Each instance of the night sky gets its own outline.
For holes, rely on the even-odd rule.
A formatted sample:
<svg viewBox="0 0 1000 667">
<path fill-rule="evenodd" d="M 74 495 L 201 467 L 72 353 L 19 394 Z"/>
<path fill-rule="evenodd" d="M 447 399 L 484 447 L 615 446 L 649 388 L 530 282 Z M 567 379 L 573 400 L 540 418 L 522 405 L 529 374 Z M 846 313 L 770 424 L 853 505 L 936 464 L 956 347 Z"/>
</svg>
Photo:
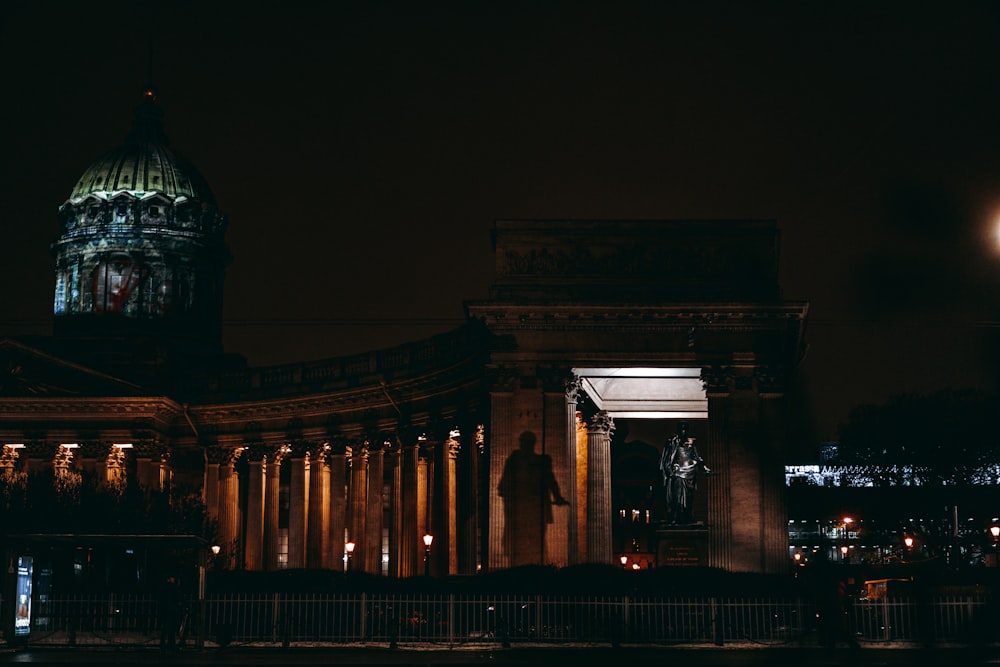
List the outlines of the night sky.
<svg viewBox="0 0 1000 667">
<path fill-rule="evenodd" d="M 801 369 L 816 439 L 832 437 L 852 407 L 898 394 L 970 387 L 996 389 L 1000 343 L 1000 256 L 992 236 L 1000 205 L 1000 6 L 994 2 L 908 3 L 622 2 L 347 2 L 220 3 L 22 2 L 4 6 L 0 42 L 4 70 L 0 282 L 0 335 L 49 331 L 55 268 L 47 247 L 57 234 L 56 211 L 88 164 L 123 141 L 150 68 L 173 149 L 201 169 L 231 223 L 226 239 L 235 258 L 227 274 L 225 346 L 260 365 L 319 359 L 395 345 L 455 328 L 464 318 L 463 301 L 485 298 L 494 275 L 490 228 L 500 218 L 775 218 L 783 234 L 781 278 L 785 299 L 809 302 L 808 353 Z"/>
</svg>

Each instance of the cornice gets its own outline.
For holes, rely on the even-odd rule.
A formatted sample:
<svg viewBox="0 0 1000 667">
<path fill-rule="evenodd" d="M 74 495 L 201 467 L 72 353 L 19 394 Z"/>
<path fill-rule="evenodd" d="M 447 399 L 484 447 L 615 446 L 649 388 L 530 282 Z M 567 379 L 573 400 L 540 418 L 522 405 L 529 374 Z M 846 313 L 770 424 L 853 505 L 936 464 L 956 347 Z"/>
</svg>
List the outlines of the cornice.
<svg viewBox="0 0 1000 667">
<path fill-rule="evenodd" d="M 275 399 L 265 399 L 195 406 L 190 406 L 189 411 L 198 421 L 222 424 L 234 422 L 282 420 L 286 421 L 291 417 L 316 417 L 335 412 L 339 413 L 372 409 L 395 410 L 398 405 L 413 405 L 428 397 L 451 393 L 474 390 L 482 378 L 462 367 L 462 372 L 452 372 L 458 369 L 448 369 L 442 373 L 435 373 L 397 383 L 370 386 L 359 389 L 319 393 Z"/>
<path fill-rule="evenodd" d="M 34 419 L 81 420 L 96 421 L 109 418 L 153 418 L 168 421 L 183 413 L 183 407 L 169 398 L 159 397 L 154 398 L 142 397 L 102 397 L 41 399 L 36 397 L 28 398 L 15 397 L 0 399 L 0 418 Z"/>
</svg>

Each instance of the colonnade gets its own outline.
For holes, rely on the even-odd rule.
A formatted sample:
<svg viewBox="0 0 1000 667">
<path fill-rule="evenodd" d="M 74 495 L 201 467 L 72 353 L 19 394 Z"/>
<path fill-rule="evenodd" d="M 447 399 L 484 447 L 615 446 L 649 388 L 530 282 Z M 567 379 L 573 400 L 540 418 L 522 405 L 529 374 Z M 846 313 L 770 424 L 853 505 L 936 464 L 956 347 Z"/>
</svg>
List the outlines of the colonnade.
<svg viewBox="0 0 1000 667">
<path fill-rule="evenodd" d="M 356 571 L 402 577 L 424 573 L 422 535 L 433 534 L 435 548 L 430 565 L 435 574 L 473 573 L 478 569 L 479 557 L 476 489 L 484 438 L 482 426 L 476 427 L 471 446 L 463 446 L 463 435 L 457 427 L 435 437 L 427 432 L 404 439 L 394 435 L 365 438 L 354 442 L 344 439 L 298 441 L 272 446 L 257 442 L 234 448 L 215 447 L 208 449 L 204 483 L 204 498 L 210 518 L 216 519 L 221 563 L 223 567 L 259 571 L 283 569 L 341 569 L 347 566 Z M 354 544 L 347 564 L 345 543 Z"/>
</svg>

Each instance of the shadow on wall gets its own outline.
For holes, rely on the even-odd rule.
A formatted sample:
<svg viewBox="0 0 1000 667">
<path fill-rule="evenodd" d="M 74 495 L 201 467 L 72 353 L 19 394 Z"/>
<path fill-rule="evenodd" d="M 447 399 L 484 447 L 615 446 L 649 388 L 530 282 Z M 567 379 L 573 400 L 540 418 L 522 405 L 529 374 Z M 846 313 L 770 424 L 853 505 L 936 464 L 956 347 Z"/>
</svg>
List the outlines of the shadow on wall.
<svg viewBox="0 0 1000 667">
<path fill-rule="evenodd" d="M 554 521 L 552 505 L 563 506 L 570 504 L 561 494 L 553 473 L 551 457 L 535 452 L 537 437 L 532 431 L 523 431 L 519 437 L 519 448 L 510 455 L 505 463 L 498 489 L 499 494 L 503 501 L 504 517 L 504 533 L 503 542 L 507 561 L 511 566 L 515 566 L 545 563 L 545 541 L 547 526 Z"/>
</svg>

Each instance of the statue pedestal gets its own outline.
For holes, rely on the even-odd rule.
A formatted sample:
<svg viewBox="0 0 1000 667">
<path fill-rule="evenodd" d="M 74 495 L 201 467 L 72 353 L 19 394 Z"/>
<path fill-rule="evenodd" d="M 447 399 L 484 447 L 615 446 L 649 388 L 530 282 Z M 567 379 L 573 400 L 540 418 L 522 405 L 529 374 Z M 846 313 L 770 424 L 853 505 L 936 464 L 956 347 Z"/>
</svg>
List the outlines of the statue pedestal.
<svg viewBox="0 0 1000 667">
<path fill-rule="evenodd" d="M 658 538 L 657 547 L 657 567 L 708 567 L 708 527 L 700 523 L 678 525 L 664 525 L 657 528 L 656 533 Z"/>
</svg>

